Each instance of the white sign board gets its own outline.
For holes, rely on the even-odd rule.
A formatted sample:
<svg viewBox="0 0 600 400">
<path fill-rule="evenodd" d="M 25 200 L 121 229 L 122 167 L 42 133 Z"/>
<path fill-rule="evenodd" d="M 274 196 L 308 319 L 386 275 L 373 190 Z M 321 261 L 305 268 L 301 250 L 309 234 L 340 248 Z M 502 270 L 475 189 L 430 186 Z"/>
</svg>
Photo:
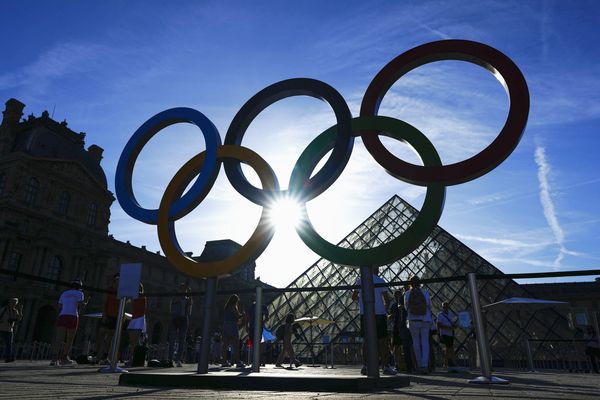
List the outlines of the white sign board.
<svg viewBox="0 0 600 400">
<path fill-rule="evenodd" d="M 469 311 L 460 311 L 458 314 L 458 323 L 459 327 L 466 330 L 471 329 L 471 317 Z"/>
<path fill-rule="evenodd" d="M 141 275 L 142 263 L 130 263 L 128 264 L 121 264 L 119 281 L 119 285 L 117 293 L 117 298 L 121 298 L 126 297 L 133 299 L 138 298 Z"/>
<path fill-rule="evenodd" d="M 576 326 L 580 327 L 589 325 L 589 323 L 586 312 L 576 312 L 575 315 L 575 320 Z"/>
</svg>

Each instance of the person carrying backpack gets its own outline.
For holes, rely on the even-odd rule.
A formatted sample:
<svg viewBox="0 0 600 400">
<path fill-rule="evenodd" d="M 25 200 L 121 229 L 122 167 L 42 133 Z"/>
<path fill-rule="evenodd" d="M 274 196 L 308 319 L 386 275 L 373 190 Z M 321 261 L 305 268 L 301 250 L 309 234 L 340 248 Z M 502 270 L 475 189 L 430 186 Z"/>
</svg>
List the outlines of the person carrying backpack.
<svg viewBox="0 0 600 400">
<path fill-rule="evenodd" d="M 411 276 L 410 281 L 411 289 L 405 293 L 404 301 L 408 312 L 407 319 L 407 323 L 412 339 L 415 357 L 417 365 L 417 373 L 428 373 L 429 355 L 429 338 L 432 321 L 431 310 L 431 302 L 429 294 L 426 289 L 422 288 L 418 276 Z"/>
</svg>

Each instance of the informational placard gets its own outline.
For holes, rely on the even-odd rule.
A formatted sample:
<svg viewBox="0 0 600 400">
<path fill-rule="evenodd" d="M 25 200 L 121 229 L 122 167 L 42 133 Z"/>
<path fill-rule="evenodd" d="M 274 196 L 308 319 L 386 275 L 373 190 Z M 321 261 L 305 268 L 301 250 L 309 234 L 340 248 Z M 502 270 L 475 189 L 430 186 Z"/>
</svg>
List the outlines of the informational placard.
<svg viewBox="0 0 600 400">
<path fill-rule="evenodd" d="M 576 326 L 579 327 L 584 327 L 589 325 L 589 322 L 588 317 L 586 312 L 577 312 L 574 314 Z"/>
<path fill-rule="evenodd" d="M 138 298 L 141 275 L 142 263 L 129 263 L 127 264 L 121 264 L 120 273 L 119 284 L 117 294 L 117 298 L 121 298 L 126 297 L 133 299 Z"/>
<path fill-rule="evenodd" d="M 469 311 L 460 311 L 458 314 L 458 326 L 461 328 L 466 330 L 471 329 L 472 325 L 470 313 Z"/>
</svg>

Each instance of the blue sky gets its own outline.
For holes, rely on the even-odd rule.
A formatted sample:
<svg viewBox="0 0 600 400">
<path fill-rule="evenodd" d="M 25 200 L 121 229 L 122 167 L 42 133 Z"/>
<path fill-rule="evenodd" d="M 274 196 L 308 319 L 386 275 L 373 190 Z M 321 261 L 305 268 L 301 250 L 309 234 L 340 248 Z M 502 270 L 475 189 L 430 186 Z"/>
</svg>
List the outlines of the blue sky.
<svg viewBox="0 0 600 400">
<path fill-rule="evenodd" d="M 75 2 L 4 2 L 0 19 L 2 58 L 0 65 L 0 99 L 17 98 L 27 105 L 25 113 L 38 115 L 46 108 L 59 122 L 66 118 L 73 130 L 87 132 L 87 145 L 96 144 L 106 149 L 102 163 L 114 193 L 114 172 L 121 150 L 133 132 L 148 118 L 165 109 L 178 106 L 193 107 L 211 118 L 224 138 L 231 119 L 248 98 L 272 82 L 295 77 L 310 77 L 329 83 L 343 95 L 355 117 L 368 83 L 387 62 L 410 48 L 431 41 L 451 38 L 475 40 L 491 45 L 511 57 L 524 73 L 531 93 L 531 113 L 522 142 L 505 163 L 480 179 L 448 188 L 441 225 L 506 273 L 598 268 L 600 233 L 600 172 L 597 151 L 599 145 L 600 99 L 598 23 L 600 6 L 596 1 L 567 3 L 559 1 L 395 2 L 332 1 L 276 2 L 216 1 L 172 2 L 131 1 Z M 442 62 L 420 67 L 398 81 L 383 101 L 380 114 L 405 120 L 424 132 L 436 146 L 444 163 L 453 163 L 473 155 L 487 146 L 504 123 L 508 102 L 502 86 L 484 69 L 461 62 Z M 328 240 L 338 241 L 396 192 L 418 208 L 422 204 L 424 189 L 394 180 L 372 159 L 358 139 L 350 162 L 341 178 L 327 191 L 307 206 L 314 225 Z M 285 188 L 293 164 L 308 143 L 336 121 L 327 105 L 311 98 L 291 98 L 271 106 L 256 118 L 242 143 L 256 151 L 272 165 Z M 254 228 L 262 211 L 230 188 L 223 171 L 208 198 L 195 211 L 176 224 L 182 247 L 199 255 L 206 241 L 227 238 L 244 243 Z M 203 149 L 203 137 L 190 125 L 167 128 L 144 148 L 134 172 L 134 192 L 144 207 L 156 207 L 169 180 L 184 162 Z M 264 281 L 283 287 L 319 257 L 304 246 L 291 228 L 280 228 L 264 254 L 257 261 L 257 273 Z M 114 202 L 110 230 L 116 238 L 159 250 L 155 228 L 133 220 Z M 411 152 L 390 140 L 383 142 L 405 160 L 419 162 Z"/>
</svg>

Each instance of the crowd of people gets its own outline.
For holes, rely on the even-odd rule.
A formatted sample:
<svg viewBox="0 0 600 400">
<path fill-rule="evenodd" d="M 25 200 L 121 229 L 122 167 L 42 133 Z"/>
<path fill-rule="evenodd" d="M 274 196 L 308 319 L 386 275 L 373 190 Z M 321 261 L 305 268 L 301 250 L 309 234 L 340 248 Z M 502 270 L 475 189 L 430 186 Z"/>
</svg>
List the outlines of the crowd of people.
<svg viewBox="0 0 600 400">
<path fill-rule="evenodd" d="M 433 314 L 430 294 L 421 284 L 418 276 L 412 276 L 402 290 L 391 292 L 380 275 L 376 266 L 372 271 L 374 290 L 375 331 L 377 343 L 377 360 L 383 374 L 392 375 L 401 372 L 425 374 L 430 373 L 435 367 L 435 355 L 434 346 L 444 346 L 443 365 L 449 369 L 455 367 L 454 352 L 454 333 L 457 323 L 457 316 L 451 309 L 450 302 L 443 302 L 441 311 Z M 296 357 L 292 343 L 295 337 L 306 341 L 293 313 L 289 313 L 282 324 L 276 329 L 272 338 L 279 343 L 274 346 L 268 341 L 253 345 L 252 341 L 255 330 L 255 303 L 244 309 L 237 294 L 232 294 L 219 314 L 222 324 L 213 334 L 210 352 L 210 361 L 225 367 L 245 368 L 244 355 L 249 361 L 251 349 L 259 352 L 262 366 L 268 360 L 280 368 L 286 360 L 297 367 L 303 365 Z M 52 366 L 76 364 L 70 356 L 79 324 L 79 315 L 91 299 L 83 294 L 81 280 L 75 279 L 59 298 L 60 311 L 56 321 L 56 334 L 52 349 Z M 193 302 L 188 285 L 182 282 L 178 287 L 179 295 L 173 296 L 170 302 L 169 350 L 166 365 L 178 367 L 182 366 L 188 343 L 188 333 Z M 90 362 L 107 365 L 111 363 L 112 345 L 117 325 L 119 306 L 117 291 L 120 275 L 116 273 L 105 295 L 102 316 L 96 336 L 95 348 Z M 145 359 L 147 297 L 144 293 L 144 286 L 140 282 L 138 297 L 128 302 L 132 317 L 125 327 L 129 350 L 124 366 L 143 366 Z M 15 326 L 23 317 L 23 309 L 16 297 L 6 301 L 0 309 L 0 330 L 4 343 L 4 357 L 6 362 L 13 362 L 13 337 Z M 598 373 L 600 356 L 597 337 L 593 328 L 589 327 L 585 332 L 586 352 L 594 372 Z M 363 338 L 363 355 L 364 365 L 361 370 L 362 375 L 368 375 L 366 340 L 366 324 L 362 290 L 352 291 L 352 299 L 359 302 L 360 324 L 360 334 Z M 261 310 L 259 332 L 270 334 L 265 325 L 269 316 L 266 304 Z M 241 330 L 245 330 L 246 341 L 242 343 Z M 355 284 L 360 287 L 362 282 L 359 276 Z"/>
<path fill-rule="evenodd" d="M 435 364 L 433 349 L 431 345 L 437 333 L 445 349 L 445 357 L 444 364 L 448 367 L 454 367 L 454 351 L 453 346 L 454 330 L 456 323 L 456 316 L 451 310 L 448 301 L 442 304 L 442 310 L 437 315 L 433 315 L 431 307 L 431 299 L 427 290 L 422 287 L 417 276 L 412 276 L 403 290 L 396 290 L 393 295 L 393 301 L 387 286 L 377 285 L 386 283 L 379 275 L 379 268 L 373 268 L 374 304 L 378 357 L 378 362 L 383 374 L 393 375 L 400 371 L 424 374 L 430 372 Z M 361 318 L 361 336 L 365 337 L 365 327 L 364 308 L 361 290 L 355 290 L 352 296 L 354 301 L 359 300 L 359 310 Z M 366 341 L 363 339 L 363 359 L 366 360 Z M 364 375 L 368 374 L 366 362 L 360 371 Z M 360 277 L 354 285 L 361 285 Z M 392 328 L 390 333 L 388 329 L 389 324 Z"/>
</svg>

